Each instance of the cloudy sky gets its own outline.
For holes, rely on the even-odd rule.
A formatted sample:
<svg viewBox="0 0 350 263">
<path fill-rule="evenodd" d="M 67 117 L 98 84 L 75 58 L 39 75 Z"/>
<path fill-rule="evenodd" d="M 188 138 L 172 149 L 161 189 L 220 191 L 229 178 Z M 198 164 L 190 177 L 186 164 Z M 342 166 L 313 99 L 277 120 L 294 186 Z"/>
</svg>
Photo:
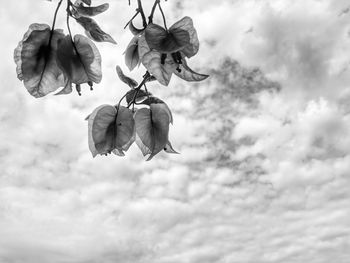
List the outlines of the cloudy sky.
<svg viewBox="0 0 350 263">
<path fill-rule="evenodd" d="M 0 263 L 113 263 L 117 262 L 192 263 L 309 263 L 350 262 L 350 58 L 350 21 L 349 2 L 341 0 L 324 0 L 288 1 L 224 0 L 168 1 L 162 4 L 170 25 L 186 15 L 192 17 L 201 42 L 200 53 L 188 62 L 198 71 L 210 74 L 210 78 L 201 84 L 188 84 L 174 78 L 168 87 L 150 84 L 150 90 L 166 101 L 174 114 L 174 124 L 169 132 L 172 143 L 181 155 L 158 154 L 151 162 L 146 162 L 134 144 L 124 158 L 113 156 L 92 158 L 87 145 L 87 124 L 84 118 L 99 104 L 114 104 L 129 89 L 116 78 L 115 65 L 120 65 L 127 72 L 122 54 L 131 38 L 131 33 L 122 28 L 135 11 L 135 0 L 130 8 L 126 0 L 110 0 L 110 10 L 96 18 L 103 29 L 114 37 L 118 44 L 98 43 L 103 59 L 103 80 L 92 93 L 85 87 L 80 98 L 76 93 L 66 96 L 49 96 L 39 99 L 31 97 L 16 76 L 13 51 L 31 23 L 51 23 L 57 1 L 32 0 L 10 1 L 0 0 L 0 58 L 0 123 Z M 65 28 L 63 7 L 59 14 L 57 27 Z M 138 80 L 145 70 L 141 68 L 130 74 Z M 73 26 L 74 33 L 82 33 L 80 26 Z M 147 1 L 144 9 L 149 10 L 152 1 Z M 104 1 L 94 0 L 97 5 Z"/>
</svg>

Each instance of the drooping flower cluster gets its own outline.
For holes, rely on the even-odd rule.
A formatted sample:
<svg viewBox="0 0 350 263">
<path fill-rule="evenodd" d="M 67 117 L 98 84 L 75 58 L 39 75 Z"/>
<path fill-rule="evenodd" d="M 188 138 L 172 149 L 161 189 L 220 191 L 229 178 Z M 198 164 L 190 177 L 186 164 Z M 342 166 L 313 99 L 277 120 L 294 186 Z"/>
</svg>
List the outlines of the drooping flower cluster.
<svg viewBox="0 0 350 263">
<path fill-rule="evenodd" d="M 173 25 L 167 30 L 156 24 L 151 23 L 143 30 L 137 30 L 131 22 L 129 27 L 134 36 L 127 48 L 125 54 L 125 61 L 130 70 L 134 69 L 139 63 L 143 64 L 151 75 L 152 75 L 163 85 L 168 86 L 173 73 L 179 77 L 187 81 L 201 81 L 207 78 L 208 75 L 198 73 L 193 71 L 187 64 L 186 58 L 190 58 L 197 54 L 199 47 L 199 40 L 191 18 L 189 17 L 184 17 Z"/>
<path fill-rule="evenodd" d="M 95 44 L 88 38 L 79 34 L 72 37 L 70 33 L 69 24 L 67 23 L 69 35 L 65 35 L 62 29 L 51 29 L 49 25 L 35 23 L 30 25 L 28 30 L 18 45 L 14 52 L 14 59 L 17 66 L 16 70 L 18 78 L 23 81 L 26 88 L 31 95 L 37 98 L 42 97 L 63 87 L 57 94 L 67 94 L 72 92 L 72 85 L 74 83 L 79 94 L 80 94 L 80 85 L 86 83 L 92 88 L 93 83 L 98 83 L 102 80 L 101 61 L 101 56 Z M 108 9 L 108 4 L 104 4 L 96 7 L 90 7 L 91 1 L 82 1 L 78 0 L 73 4 L 68 0 L 67 16 L 74 17 L 78 22 L 84 26 L 86 34 L 96 41 L 105 41 L 115 43 L 115 41 L 107 34 L 103 32 L 94 21 L 88 16 L 93 16 L 101 13 Z M 56 11 L 60 8 L 61 1 L 60 1 Z M 94 28 L 90 24 L 96 24 Z M 79 20 L 88 21 L 83 23 Z"/>
<path fill-rule="evenodd" d="M 168 153 L 177 153 L 173 148 L 169 140 L 169 127 L 173 122 L 173 116 L 167 104 L 162 100 L 152 95 L 148 90 L 146 84 L 152 81 L 157 81 L 161 84 L 167 86 L 173 74 L 187 81 L 203 81 L 208 75 L 197 73 L 188 66 L 187 59 L 197 54 L 199 49 L 199 40 L 191 18 L 186 16 L 167 29 L 166 20 L 159 0 L 155 0 L 147 23 L 141 0 L 137 0 L 138 7 L 136 13 L 128 23 L 130 30 L 134 35 L 125 52 L 125 62 L 130 71 L 141 64 L 147 69 L 140 84 L 133 79 L 125 75 L 120 67 L 116 68 L 118 77 L 130 88 L 115 106 L 106 104 L 98 107 L 87 117 L 88 123 L 88 129 L 89 147 L 93 157 L 113 153 L 122 157 L 129 148 L 135 141 L 143 154 L 150 160 L 157 154 L 163 150 Z M 66 0 L 67 4 L 66 12 L 68 35 L 65 35 L 62 29 L 55 29 L 56 16 L 64 0 L 58 0 L 52 27 L 48 25 L 35 23 L 31 25 L 18 45 L 14 52 L 17 75 L 31 95 L 38 98 L 53 92 L 57 94 L 71 94 L 73 83 L 80 96 L 81 85 L 87 83 L 92 89 L 93 83 L 98 83 L 102 80 L 101 61 L 101 56 L 96 46 L 92 41 L 116 43 L 113 38 L 102 30 L 93 17 L 106 11 L 110 7 L 107 3 L 96 6 L 91 6 L 91 0 L 76 0 L 73 4 L 70 0 Z M 80 34 L 72 36 L 69 23 L 71 17 L 84 28 L 86 37 Z M 162 15 L 165 28 L 153 23 L 153 16 L 157 5 Z M 133 25 L 133 21 L 139 14 L 142 19 L 143 29 L 138 29 Z M 126 106 L 120 105 L 125 98 Z"/>
<path fill-rule="evenodd" d="M 172 147 L 168 139 L 169 131 L 169 124 L 174 122 L 170 109 L 165 102 L 155 97 L 150 93 L 137 88 L 138 84 L 136 81 L 124 75 L 120 68 L 117 67 L 118 77 L 132 89 L 126 95 L 126 100 L 129 106 L 134 102 L 148 106 L 148 108 L 144 108 L 133 110 L 119 104 L 115 106 L 107 105 L 102 105 L 97 108 L 87 117 L 88 123 L 89 148 L 94 158 L 98 154 L 105 155 L 112 153 L 120 156 L 124 156 L 124 154 L 135 141 L 144 156 L 149 155 L 147 160 L 151 160 L 158 153 L 163 150 L 169 153 L 177 153 Z"/>
</svg>

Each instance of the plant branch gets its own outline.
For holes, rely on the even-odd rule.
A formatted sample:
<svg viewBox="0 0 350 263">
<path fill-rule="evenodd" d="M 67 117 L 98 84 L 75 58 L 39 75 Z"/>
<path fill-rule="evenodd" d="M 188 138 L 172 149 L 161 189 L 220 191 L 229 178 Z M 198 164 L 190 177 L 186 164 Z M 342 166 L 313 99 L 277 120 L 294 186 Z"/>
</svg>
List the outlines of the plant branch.
<svg viewBox="0 0 350 263">
<path fill-rule="evenodd" d="M 143 27 L 146 28 L 147 26 L 146 16 L 145 16 L 142 5 L 141 0 L 137 0 L 138 4 L 137 13 L 138 11 L 141 15 L 143 23 Z"/>
<path fill-rule="evenodd" d="M 153 18 L 155 10 L 156 7 L 160 0 L 155 0 L 155 1 L 152 8 L 150 16 L 148 17 L 149 19 L 148 23 L 151 24 L 149 23 L 153 23 Z"/>
<path fill-rule="evenodd" d="M 140 12 L 137 10 L 136 9 L 136 13 L 134 15 L 127 23 L 124 27 L 125 30 L 126 28 L 133 20 Z"/>
<path fill-rule="evenodd" d="M 160 1 L 158 1 L 158 6 L 163 18 L 164 26 L 166 30 L 167 32 L 168 30 L 167 28 L 165 16 L 161 6 Z"/>
</svg>

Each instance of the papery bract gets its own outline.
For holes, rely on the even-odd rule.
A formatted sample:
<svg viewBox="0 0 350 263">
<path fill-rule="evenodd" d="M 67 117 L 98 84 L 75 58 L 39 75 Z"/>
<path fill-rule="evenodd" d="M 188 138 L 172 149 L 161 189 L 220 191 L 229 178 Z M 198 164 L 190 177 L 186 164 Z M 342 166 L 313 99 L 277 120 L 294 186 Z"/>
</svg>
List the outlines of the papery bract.
<svg viewBox="0 0 350 263">
<path fill-rule="evenodd" d="M 123 151 L 127 151 L 130 146 L 135 140 L 135 124 L 132 111 L 124 106 L 119 106 L 119 108 L 109 105 L 102 105 L 94 110 L 88 117 L 88 126 L 89 148 L 94 158 L 98 154 L 107 154 L 113 152 L 119 155 L 123 155 Z"/>
<path fill-rule="evenodd" d="M 47 95 L 47 94 L 56 90 L 60 87 L 64 87 L 67 82 L 63 73 L 57 65 L 56 57 L 57 47 L 57 42 L 65 37 L 61 30 L 55 30 L 52 32 L 49 25 L 36 23 L 30 25 L 28 30 L 25 34 L 22 41 L 18 45 L 14 52 L 14 59 L 17 66 L 16 70 L 18 78 L 23 81 L 26 88 L 31 95 L 38 98 Z"/>
<path fill-rule="evenodd" d="M 101 63 L 101 56 L 97 48 L 93 42 L 87 38 L 81 35 L 74 35 L 74 46 L 69 35 L 65 36 L 67 37 L 61 39 L 58 43 L 58 49 L 57 53 L 58 65 L 67 76 L 70 83 L 79 84 L 87 83 L 91 84 L 92 82 L 96 83 L 100 82 L 102 78 Z"/>
<path fill-rule="evenodd" d="M 108 34 L 102 30 L 96 22 L 92 19 L 88 17 L 79 17 L 75 19 L 85 30 L 85 34 L 90 38 L 95 41 L 100 42 L 109 42 L 115 44 L 116 44 L 116 41 Z"/>
<path fill-rule="evenodd" d="M 145 156 L 149 154 L 147 161 L 152 159 L 156 154 L 163 150 L 166 145 L 168 141 L 169 125 L 169 116 L 167 112 L 163 108 L 156 104 L 151 104 L 149 109 L 145 108 L 140 109 L 136 112 L 134 117 L 136 126 L 136 142 L 143 154 Z"/>
</svg>

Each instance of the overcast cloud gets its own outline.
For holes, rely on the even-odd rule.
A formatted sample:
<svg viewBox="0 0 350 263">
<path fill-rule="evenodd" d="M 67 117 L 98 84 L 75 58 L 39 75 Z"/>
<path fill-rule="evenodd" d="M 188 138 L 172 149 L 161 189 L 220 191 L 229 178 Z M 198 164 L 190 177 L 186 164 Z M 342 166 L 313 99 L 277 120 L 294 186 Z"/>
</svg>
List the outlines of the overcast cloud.
<svg viewBox="0 0 350 263">
<path fill-rule="evenodd" d="M 126 0 L 110 0 L 110 10 L 97 18 L 103 28 L 117 40 L 117 47 L 108 43 L 98 44 L 103 60 L 104 80 L 91 92 L 85 87 L 80 98 L 76 93 L 66 96 L 50 96 L 40 99 L 31 97 L 16 76 L 13 51 L 32 22 L 51 23 L 56 1 L 0 1 L 0 58 L 0 123 L 0 263 L 113 263 L 117 262 L 192 263 L 313 263 L 350 263 L 350 87 L 350 21 L 349 2 L 340 0 L 272 1 L 224 1 L 198 0 L 194 1 L 168 0 L 163 6 L 171 24 L 186 15 L 193 17 L 201 43 L 200 53 L 188 62 L 198 71 L 212 75 L 201 84 L 188 84 L 174 78 L 167 88 L 154 84 L 150 86 L 151 91 L 167 101 L 174 114 L 174 123 L 169 134 L 174 148 L 180 151 L 180 156 L 160 154 L 147 163 L 134 145 L 124 158 L 113 156 L 92 158 L 87 145 L 87 123 L 83 120 L 98 104 L 114 104 L 127 89 L 116 77 L 115 65 L 119 64 L 126 70 L 122 53 L 133 35 L 122 27 L 133 14 L 135 6 L 129 7 Z M 63 9 L 57 27 L 64 27 Z M 142 68 L 130 74 L 139 80 Z M 73 26 L 74 33 L 83 32 L 78 26 Z M 145 7 L 150 8 L 151 0 Z"/>
</svg>

